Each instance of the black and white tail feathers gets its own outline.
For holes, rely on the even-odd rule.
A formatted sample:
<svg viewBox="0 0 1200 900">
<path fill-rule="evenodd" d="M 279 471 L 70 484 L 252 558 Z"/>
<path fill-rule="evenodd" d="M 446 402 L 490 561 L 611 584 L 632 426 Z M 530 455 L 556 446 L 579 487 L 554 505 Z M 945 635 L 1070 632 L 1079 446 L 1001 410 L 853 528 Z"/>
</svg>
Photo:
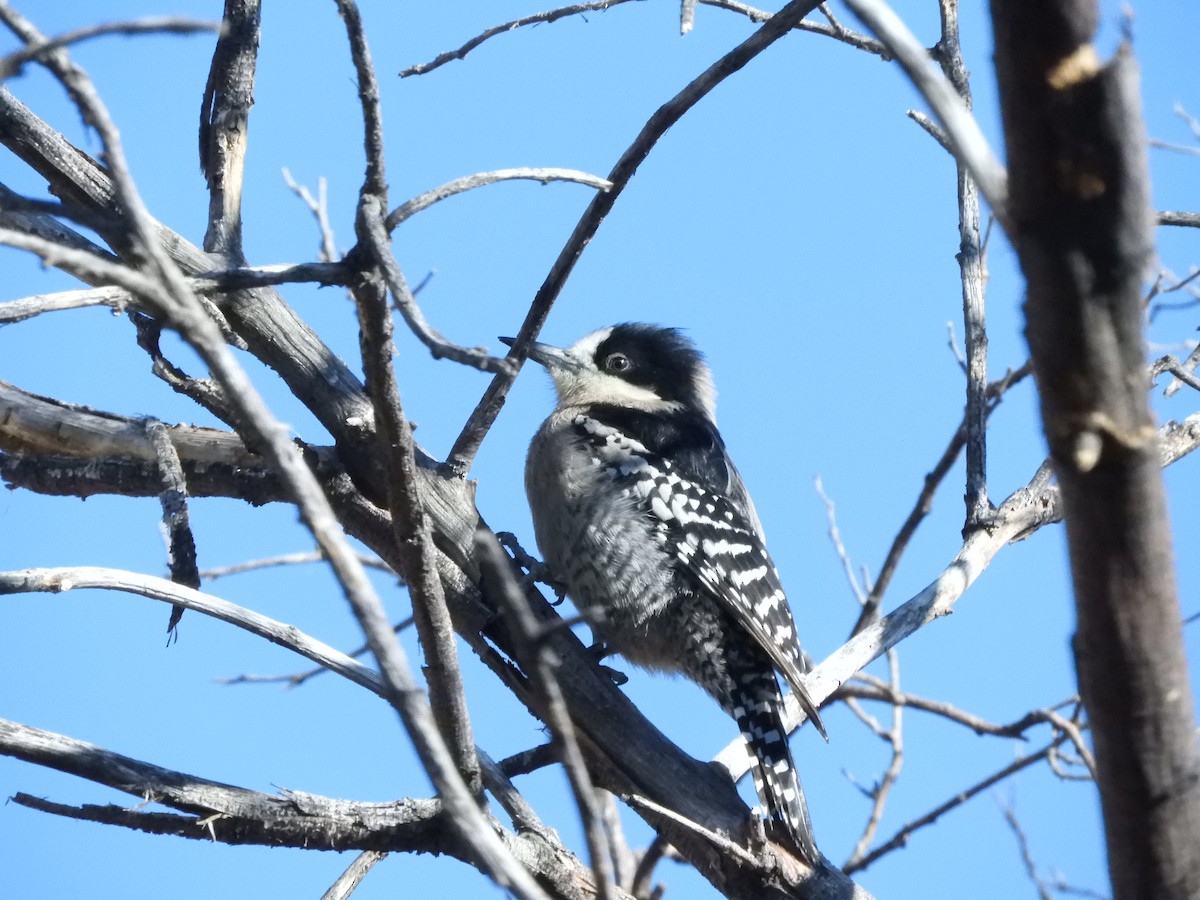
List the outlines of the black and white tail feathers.
<svg viewBox="0 0 1200 900">
<path fill-rule="evenodd" d="M 730 673 L 736 685 L 730 711 L 748 745 L 752 758 L 751 772 L 756 792 L 768 818 L 779 825 L 807 862 L 815 866 L 821 858 L 816 847 L 806 802 L 789 747 L 782 717 L 784 700 L 773 670 L 768 666 L 757 666 Z"/>
</svg>

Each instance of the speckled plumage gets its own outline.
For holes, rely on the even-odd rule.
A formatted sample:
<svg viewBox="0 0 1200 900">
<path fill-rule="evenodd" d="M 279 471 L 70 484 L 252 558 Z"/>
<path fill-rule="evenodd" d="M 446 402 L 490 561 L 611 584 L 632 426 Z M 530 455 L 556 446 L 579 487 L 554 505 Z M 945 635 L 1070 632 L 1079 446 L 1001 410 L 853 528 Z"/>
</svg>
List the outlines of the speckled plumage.
<svg viewBox="0 0 1200 900">
<path fill-rule="evenodd" d="M 550 571 L 609 647 L 643 668 L 683 673 L 704 688 L 738 724 L 757 760 L 753 770 L 756 788 L 767 811 L 812 863 L 818 859 L 805 803 L 781 722 L 783 698 L 774 671 L 782 673 L 819 729 L 825 733 L 800 679 L 804 666 L 795 627 L 751 501 L 714 425 L 714 393 L 706 366 L 694 348 L 674 330 L 627 324 L 589 334 L 566 352 L 539 344 L 530 357 L 548 367 L 561 401 L 531 442 L 525 477 L 539 547 Z"/>
</svg>

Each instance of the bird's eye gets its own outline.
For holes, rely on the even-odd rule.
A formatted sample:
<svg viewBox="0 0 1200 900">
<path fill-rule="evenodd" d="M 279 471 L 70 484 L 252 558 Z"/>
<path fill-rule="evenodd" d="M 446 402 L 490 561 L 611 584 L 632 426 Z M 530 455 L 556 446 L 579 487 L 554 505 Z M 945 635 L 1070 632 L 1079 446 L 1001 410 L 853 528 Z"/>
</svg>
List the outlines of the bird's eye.
<svg viewBox="0 0 1200 900">
<path fill-rule="evenodd" d="M 619 373 L 628 371 L 632 365 L 631 361 L 624 353 L 611 353 L 604 361 L 604 367 L 606 371 Z"/>
</svg>

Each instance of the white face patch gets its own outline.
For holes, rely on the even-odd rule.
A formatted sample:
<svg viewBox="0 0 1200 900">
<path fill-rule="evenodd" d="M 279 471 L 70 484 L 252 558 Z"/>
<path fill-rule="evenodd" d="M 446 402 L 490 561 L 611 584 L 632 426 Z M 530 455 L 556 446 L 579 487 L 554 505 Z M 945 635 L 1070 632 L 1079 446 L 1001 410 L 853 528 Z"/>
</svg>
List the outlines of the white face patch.
<svg viewBox="0 0 1200 900">
<path fill-rule="evenodd" d="M 583 337 L 565 351 L 578 362 L 578 367 L 553 367 L 550 372 L 560 403 L 566 406 L 586 405 L 594 403 L 609 403 L 654 411 L 679 410 L 680 404 L 674 401 L 665 401 L 650 388 L 634 384 L 599 370 L 594 359 L 597 348 L 614 330 L 610 327 L 597 330 Z"/>
<path fill-rule="evenodd" d="M 716 392 L 710 372 L 706 365 L 702 365 L 693 377 L 693 386 L 702 409 L 712 423 L 716 425 Z"/>
</svg>

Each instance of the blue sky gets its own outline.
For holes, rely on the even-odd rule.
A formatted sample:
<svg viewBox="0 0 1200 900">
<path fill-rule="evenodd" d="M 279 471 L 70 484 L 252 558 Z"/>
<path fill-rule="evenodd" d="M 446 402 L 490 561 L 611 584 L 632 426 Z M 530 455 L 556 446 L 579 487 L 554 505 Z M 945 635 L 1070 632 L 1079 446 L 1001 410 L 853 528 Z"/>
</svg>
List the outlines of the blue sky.
<svg viewBox="0 0 1200 900">
<path fill-rule="evenodd" d="M 840 645 L 857 616 L 812 481 L 821 476 L 853 563 L 873 573 L 962 414 L 963 376 L 947 346 L 947 321 L 962 339 L 952 161 L 903 113 L 922 104 L 896 67 L 816 35 L 790 34 L 703 100 L 655 148 L 583 256 L 542 334 L 558 344 L 619 320 L 681 325 L 707 354 L 719 387 L 719 422 L 760 512 L 808 651 L 819 660 Z M 83 592 L 4 598 L 0 611 L 0 715 L 165 766 L 267 792 L 279 787 L 372 801 L 430 791 L 391 712 L 376 699 L 328 674 L 297 690 L 217 684 L 223 675 L 294 672 L 305 662 L 221 624 L 189 613 L 177 644 L 164 648 L 166 609 L 140 598 Z M 395 73 L 542 5 L 498 0 L 407 5 L 374 0 L 361 5 L 382 87 L 392 205 L 462 174 L 515 166 L 565 166 L 604 175 L 653 111 L 755 27 L 732 13 L 700 6 L 692 34 L 678 36 L 676 3 L 652 0 L 503 35 L 435 72 L 401 81 Z M 279 173 L 313 187 L 324 175 L 338 248 L 348 250 L 362 165 L 359 110 L 344 34 L 331 1 L 267 4 L 251 125 L 244 212 L 246 255 L 257 265 L 315 259 L 318 231 Z M 1072 694 L 1071 603 L 1060 527 L 1004 550 L 950 616 L 901 645 L 901 687 L 1003 723 Z M 0 804 L 0 895 L 32 897 L 317 897 L 349 862 L 351 855 L 214 846 L 71 822 Z M 591 194 L 581 185 L 496 184 L 429 208 L 395 231 L 395 250 L 411 284 L 434 272 L 419 301 L 432 324 L 456 342 L 502 349 L 494 336 L 512 333 Z M 880 898 L 1032 897 L 1002 806 L 1018 812 L 1036 862 L 1082 888 L 1107 891 L 1095 792 L 1036 767 L 956 810 L 859 877 Z M 213 41 L 211 36 L 102 38 L 76 49 L 122 130 L 135 179 L 153 215 L 199 244 L 208 203 L 196 156 L 196 121 Z M 214 425 L 203 412 L 151 378 L 127 320 L 98 309 L 49 315 L 0 329 L 0 378 L 30 390 L 124 414 Z M 0 491 L 0 568 L 86 564 L 165 572 L 156 501 L 97 497 L 84 502 Z M 836 862 L 851 850 L 869 808 L 855 784 L 871 785 L 887 763 L 887 750 L 841 707 L 827 713 L 828 746 L 806 729 L 793 740 L 821 848 Z M 882 838 L 1049 737 L 1035 731 L 1027 745 L 986 737 L 907 711 L 904 769 L 879 830 Z M 1131 3 L 1149 136 L 1197 147 L 1173 105 L 1200 115 L 1193 53 L 1198 10 L 1181 0 Z M 522 376 L 472 470 L 484 519 L 534 546 L 520 480 L 526 442 L 552 403 L 548 378 L 532 368 Z M 206 588 L 349 650 L 360 640 L 330 575 L 309 567 L 222 578 Z M 401 398 L 423 446 L 442 458 L 487 382 L 478 372 L 431 360 L 415 339 L 398 332 Z M 202 568 L 312 547 L 291 510 L 210 499 L 191 505 Z M 692 685 L 634 672 L 626 690 L 657 725 L 693 755 L 708 758 L 734 737 L 734 726 Z M 989 491 L 997 501 L 1027 481 L 1045 455 L 1030 383 L 1013 390 L 991 421 Z M 962 464 L 949 476 L 884 600 L 890 609 L 929 583 L 960 545 Z M 486 880 L 454 861 L 395 856 L 372 871 L 355 896 L 499 896 Z M 496 759 L 543 741 L 544 735 L 464 649 L 463 666 L 477 741 Z M 1020 283 L 1009 247 L 997 232 L 989 248 L 988 319 L 992 377 L 1024 362 Z M 1195 459 L 1168 472 L 1184 614 L 1199 612 Z M 289 286 L 283 295 L 351 365 L 357 353 L 354 309 L 339 289 Z M 963 43 L 981 126 L 995 140 L 999 130 L 985 3 L 962 3 Z M 130 803 L 125 795 L 0 757 L 0 796 L 22 791 L 64 802 Z M 56 86 L 31 67 L 9 89 L 84 149 L 99 152 Z M 1150 151 L 1157 208 L 1198 210 L 1196 156 Z M 518 781 L 545 819 L 581 848 L 563 777 L 555 768 Z M 75 287 L 71 280 L 11 251 L 0 252 L 5 299 Z M 275 413 L 307 441 L 326 435 L 268 371 L 246 360 Z M 109 0 L 102 13 L 109 20 L 176 12 L 215 19 L 220 3 Z M 1150 335 L 1156 351 L 1185 355 L 1196 335 L 1195 309 L 1160 314 Z M 48 34 L 96 21 L 96 4 L 65 0 L 24 6 Z M 1195 231 L 1159 229 L 1159 265 L 1186 276 L 1198 259 Z M 700 878 L 668 862 L 658 871 L 672 897 L 713 896 Z M 936 40 L 936 2 L 895 4 L 925 45 Z M 8 154 L 0 154 L 0 182 L 38 197 L 45 187 Z M 1197 402 L 1186 392 L 1156 403 L 1163 418 L 1188 416 Z M 1119 33 L 1118 4 L 1105 3 L 1101 48 L 1112 49 Z M 377 579 L 393 618 L 408 614 L 404 590 Z M 175 361 L 197 372 L 196 360 L 174 340 Z M 649 832 L 629 815 L 630 840 L 643 845 Z"/>
</svg>

